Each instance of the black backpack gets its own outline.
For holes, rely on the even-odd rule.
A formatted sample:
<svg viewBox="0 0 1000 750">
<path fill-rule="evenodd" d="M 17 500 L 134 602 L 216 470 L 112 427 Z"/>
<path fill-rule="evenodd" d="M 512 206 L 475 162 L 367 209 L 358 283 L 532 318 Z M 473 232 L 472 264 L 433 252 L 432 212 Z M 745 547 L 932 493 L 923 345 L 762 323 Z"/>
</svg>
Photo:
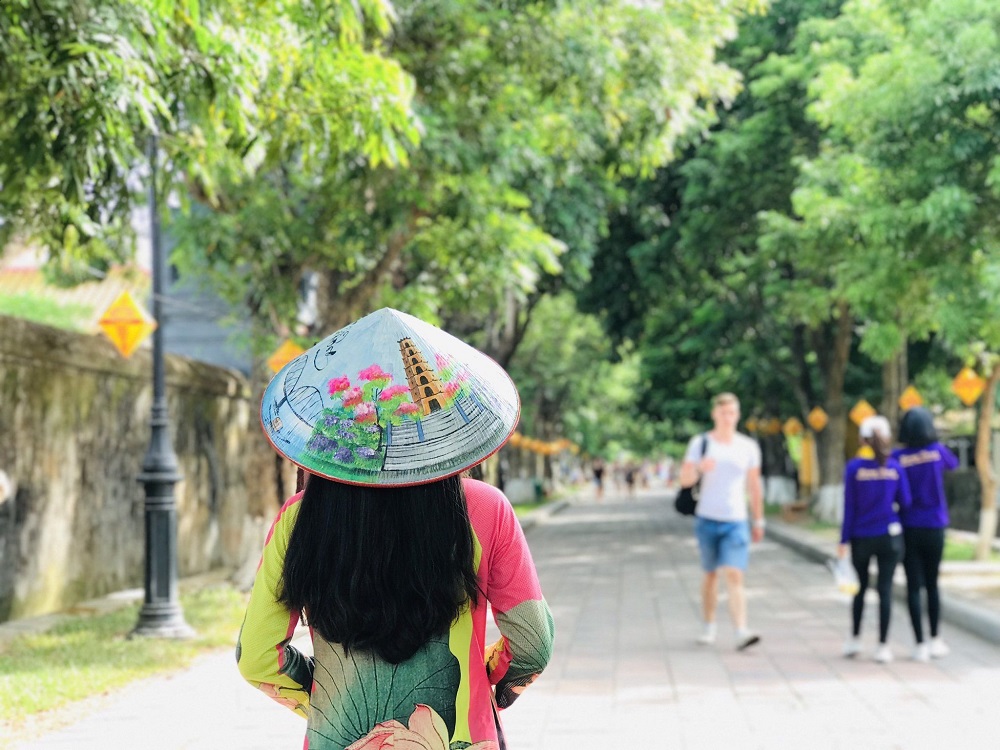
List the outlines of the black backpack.
<svg viewBox="0 0 1000 750">
<path fill-rule="evenodd" d="M 678 513 L 687 516 L 694 515 L 696 510 L 698 499 L 698 492 L 700 484 L 700 477 L 699 481 L 690 487 L 680 489 L 675 499 L 675 508 Z M 702 441 L 700 458 L 703 458 L 707 452 L 708 442 L 707 433 L 701 436 Z"/>
</svg>

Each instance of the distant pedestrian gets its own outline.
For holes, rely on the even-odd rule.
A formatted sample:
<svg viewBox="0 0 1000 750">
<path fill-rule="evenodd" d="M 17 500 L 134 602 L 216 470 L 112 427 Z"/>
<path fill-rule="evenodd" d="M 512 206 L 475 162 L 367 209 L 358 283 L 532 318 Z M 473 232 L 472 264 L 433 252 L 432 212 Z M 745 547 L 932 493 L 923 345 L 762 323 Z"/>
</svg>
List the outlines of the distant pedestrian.
<svg viewBox="0 0 1000 750">
<path fill-rule="evenodd" d="M 893 573 L 903 554 L 904 545 L 898 509 L 905 512 L 911 505 L 909 485 L 900 464 L 890 456 L 891 428 L 884 416 L 872 416 L 863 421 L 860 427 L 861 448 L 858 455 L 849 462 L 845 470 L 845 505 L 838 556 L 842 559 L 847 556 L 849 544 L 852 563 L 858 575 L 859 587 L 852 604 L 852 632 L 843 649 L 844 656 L 854 657 L 861 651 L 860 630 L 863 615 L 865 594 L 869 583 L 869 565 L 873 556 L 878 564 L 877 588 L 879 599 L 879 644 L 873 657 L 877 662 L 888 663 L 894 658 L 887 642 L 891 615 Z"/>
<path fill-rule="evenodd" d="M 637 467 L 631 461 L 626 464 L 624 471 L 626 490 L 628 497 L 634 497 L 637 478 Z"/>
<path fill-rule="evenodd" d="M 605 464 L 602 458 L 598 457 L 594 461 L 592 465 L 592 471 L 594 479 L 595 489 L 595 494 L 598 501 L 603 498 L 604 486 Z"/>
<path fill-rule="evenodd" d="M 681 487 L 690 487 L 700 481 L 700 493 L 697 505 L 695 526 L 703 571 L 702 591 L 703 631 L 697 640 L 705 646 L 715 642 L 719 570 L 725 578 L 729 597 L 729 609 L 736 631 L 736 648 L 741 651 L 759 642 L 760 636 L 748 628 L 744 576 L 748 566 L 750 541 L 759 542 L 764 533 L 763 494 L 760 476 L 761 452 L 757 442 L 736 430 L 740 417 L 740 402 L 733 393 L 721 393 L 713 399 L 712 417 L 715 429 L 705 434 L 696 436 L 689 442 L 680 474 Z M 753 521 L 748 523 L 747 493 L 749 497 Z"/>
<path fill-rule="evenodd" d="M 944 472 L 956 469 L 960 463 L 951 451 L 939 442 L 931 413 L 926 408 L 919 407 L 907 410 L 901 422 L 899 438 L 904 447 L 893 452 L 905 473 L 909 483 L 912 499 L 912 506 L 901 513 L 905 548 L 903 563 L 906 574 L 908 606 L 916 643 L 913 658 L 925 662 L 931 657 L 939 658 L 947 655 L 950 650 L 939 635 L 940 603 L 938 576 L 944 548 L 945 530 L 949 523 L 948 505 L 944 490 Z M 926 589 L 927 607 L 930 630 L 930 644 L 925 642 L 922 624 L 921 590 Z"/>
</svg>

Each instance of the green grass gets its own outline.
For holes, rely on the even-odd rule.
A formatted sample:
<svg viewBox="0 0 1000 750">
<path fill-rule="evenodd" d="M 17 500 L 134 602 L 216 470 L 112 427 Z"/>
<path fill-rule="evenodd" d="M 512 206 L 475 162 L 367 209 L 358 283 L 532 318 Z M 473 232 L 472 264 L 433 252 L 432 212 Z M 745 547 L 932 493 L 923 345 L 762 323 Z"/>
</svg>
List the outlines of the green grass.
<svg viewBox="0 0 1000 750">
<path fill-rule="evenodd" d="M 943 558 L 946 561 L 971 561 L 975 559 L 975 550 L 976 546 L 974 542 L 961 541 L 946 537 Z M 1000 562 L 1000 553 L 993 551 L 989 557 L 989 561 L 996 562 Z"/>
<path fill-rule="evenodd" d="M 531 502 L 513 504 L 513 506 L 515 513 L 519 518 L 525 516 L 547 504 L 547 502 L 537 502 L 539 503 Z"/>
<path fill-rule="evenodd" d="M 0 721 L 16 725 L 19 719 L 123 686 L 132 681 L 159 673 L 181 669 L 202 653 L 224 647 L 234 648 L 248 597 L 227 586 L 215 586 L 180 596 L 185 619 L 198 632 L 195 638 L 185 641 L 126 637 L 136 624 L 139 608 L 138 604 L 108 614 L 70 617 L 45 633 L 19 636 L 0 648 Z"/>
<path fill-rule="evenodd" d="M 0 295 L 0 314 L 23 319 L 50 326 L 73 331 L 81 331 L 92 314 L 91 307 L 79 304 L 60 304 L 53 300 L 30 294 L 22 293 L 11 295 Z"/>
</svg>

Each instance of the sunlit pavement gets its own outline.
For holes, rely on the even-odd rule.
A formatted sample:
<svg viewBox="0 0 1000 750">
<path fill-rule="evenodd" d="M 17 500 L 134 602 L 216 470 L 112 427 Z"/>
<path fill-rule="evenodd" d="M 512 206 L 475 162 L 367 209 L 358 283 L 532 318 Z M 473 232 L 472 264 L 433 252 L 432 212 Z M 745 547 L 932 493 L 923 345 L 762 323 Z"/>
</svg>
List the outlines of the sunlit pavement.
<svg viewBox="0 0 1000 750">
<path fill-rule="evenodd" d="M 720 600 L 719 637 L 714 647 L 698 646 L 700 575 L 691 521 L 677 516 L 665 493 L 647 492 L 630 501 L 618 496 L 574 504 L 531 531 L 529 537 L 544 589 L 557 623 L 556 649 L 550 669 L 503 715 L 510 746 L 514 750 L 626 748 L 937 748 L 994 746 L 1000 733 L 997 718 L 1000 701 L 1000 649 L 947 625 L 941 631 L 953 649 L 950 657 L 926 665 L 909 660 L 912 637 L 905 608 L 896 602 L 890 639 L 897 661 L 884 666 L 871 661 L 877 634 L 877 602 L 868 602 L 862 633 L 867 652 L 855 662 L 838 655 L 849 626 L 848 600 L 836 591 L 827 570 L 769 541 L 755 547 L 747 579 L 751 626 L 762 634 L 762 642 L 747 653 L 736 653 L 724 597 Z"/>
<path fill-rule="evenodd" d="M 665 493 L 647 491 L 630 500 L 610 493 L 600 505 L 590 496 L 533 526 L 527 534 L 557 626 L 556 650 L 550 668 L 503 716 L 510 750 L 627 750 L 633 748 L 740 748 L 841 748 L 845 749 L 991 747 L 997 742 L 1000 699 L 1000 649 L 951 627 L 943 632 L 954 652 L 946 659 L 923 665 L 909 661 L 911 637 L 904 607 L 896 603 L 891 640 L 898 660 L 889 666 L 871 662 L 877 618 L 874 601 L 867 608 L 864 632 L 866 656 L 855 662 L 838 656 L 848 625 L 848 602 L 836 592 L 827 570 L 767 541 L 752 556 L 748 590 L 752 625 L 764 638 L 750 653 L 735 653 L 722 597 L 718 645 L 697 647 L 699 569 L 689 521 L 676 516 Z M 25 748 L 264 749 L 301 747 L 304 721 L 250 689 L 239 677 L 231 653 L 203 657 L 194 668 L 173 677 L 153 679 L 76 707 L 69 727 L 19 746 Z"/>
</svg>

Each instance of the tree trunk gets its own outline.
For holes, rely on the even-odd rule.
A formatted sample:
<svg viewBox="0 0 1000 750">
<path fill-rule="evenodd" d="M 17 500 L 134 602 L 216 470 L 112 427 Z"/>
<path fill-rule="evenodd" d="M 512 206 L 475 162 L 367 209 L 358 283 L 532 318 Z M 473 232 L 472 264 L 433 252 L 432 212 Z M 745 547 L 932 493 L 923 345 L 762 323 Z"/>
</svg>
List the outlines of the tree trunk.
<svg viewBox="0 0 1000 750">
<path fill-rule="evenodd" d="M 846 303 L 841 303 L 830 350 L 817 352 L 826 374 L 824 406 L 829 418 L 828 424 L 819 437 L 820 463 L 820 487 L 816 505 L 817 514 L 826 520 L 837 522 L 842 518 L 843 506 L 843 475 L 845 464 L 846 424 L 844 398 L 844 387 L 853 333 L 853 319 Z"/>
<path fill-rule="evenodd" d="M 892 357 L 883 364 L 882 375 L 883 395 L 880 409 L 880 413 L 888 419 L 891 425 L 897 428 L 901 417 L 900 411 L 899 400 L 908 383 L 908 370 L 907 347 L 905 341 L 902 348 Z"/>
<path fill-rule="evenodd" d="M 979 528 L 979 536 L 976 548 L 976 560 L 988 561 L 997 529 L 997 507 L 996 502 L 997 478 L 993 470 L 991 451 L 992 435 L 991 423 L 995 407 L 997 385 L 1000 380 L 1000 361 L 994 365 L 989 377 L 978 421 L 976 448 L 976 466 L 981 485 L 981 506 Z"/>
<path fill-rule="evenodd" d="M 489 336 L 483 346 L 483 351 L 505 369 L 509 368 L 510 363 L 527 331 L 531 316 L 542 296 L 539 292 L 531 295 L 525 303 L 519 301 L 512 290 L 507 290 L 503 312 L 497 310 L 485 327 Z"/>
<path fill-rule="evenodd" d="M 376 264 L 359 279 L 353 274 L 335 269 L 322 274 L 317 289 L 318 318 L 316 326 L 319 336 L 326 336 L 372 311 L 372 300 L 383 284 L 393 273 L 400 261 L 404 249 L 414 237 L 421 213 L 413 211 L 405 224 L 390 235 Z"/>
</svg>

